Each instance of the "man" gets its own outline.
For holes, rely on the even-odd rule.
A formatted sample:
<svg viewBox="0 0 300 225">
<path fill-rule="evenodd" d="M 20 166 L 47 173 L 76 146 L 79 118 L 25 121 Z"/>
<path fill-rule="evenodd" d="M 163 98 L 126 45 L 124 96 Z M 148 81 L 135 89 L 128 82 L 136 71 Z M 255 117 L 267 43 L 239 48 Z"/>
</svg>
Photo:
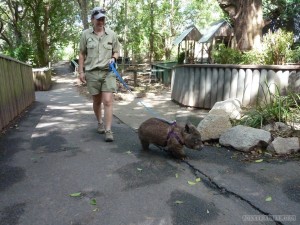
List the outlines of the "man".
<svg viewBox="0 0 300 225">
<path fill-rule="evenodd" d="M 112 71 L 109 70 L 109 65 L 116 62 L 120 48 L 120 45 L 118 41 L 117 36 L 114 32 L 105 26 L 105 11 L 99 7 L 95 7 L 92 11 L 91 17 L 91 21 L 94 27 L 83 31 L 80 39 L 79 68 L 79 77 L 82 83 L 86 82 L 89 92 L 93 98 L 93 109 L 98 122 L 98 133 L 105 133 L 105 141 L 110 142 L 114 140 L 112 131 L 111 130 L 113 115 L 113 93 L 116 89 L 116 78 Z M 105 123 L 103 123 L 102 114 L 102 102 L 104 107 L 104 117 Z"/>
</svg>

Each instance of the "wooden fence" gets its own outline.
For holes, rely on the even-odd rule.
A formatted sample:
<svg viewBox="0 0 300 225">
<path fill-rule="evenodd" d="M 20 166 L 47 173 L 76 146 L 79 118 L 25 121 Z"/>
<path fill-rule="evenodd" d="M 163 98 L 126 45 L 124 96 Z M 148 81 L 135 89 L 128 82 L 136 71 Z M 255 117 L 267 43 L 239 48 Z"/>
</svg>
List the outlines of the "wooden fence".
<svg viewBox="0 0 300 225">
<path fill-rule="evenodd" d="M 30 105 L 35 101 L 35 92 L 33 80 L 32 70 L 31 66 L 0 54 L 0 131 L 6 126 L 17 116 Z"/>
<path fill-rule="evenodd" d="M 194 64 L 192 65 L 181 65 L 173 67 L 172 71 L 171 90 L 171 98 L 180 104 L 193 107 L 211 109 L 216 102 L 225 100 L 231 98 L 238 98 L 241 102 L 243 106 L 247 106 L 256 103 L 257 99 L 264 98 L 267 93 L 275 93 L 276 88 L 278 87 L 281 93 L 286 94 L 288 87 L 299 93 L 300 85 L 300 65 L 272 66 L 259 66 L 208 64 Z"/>
</svg>

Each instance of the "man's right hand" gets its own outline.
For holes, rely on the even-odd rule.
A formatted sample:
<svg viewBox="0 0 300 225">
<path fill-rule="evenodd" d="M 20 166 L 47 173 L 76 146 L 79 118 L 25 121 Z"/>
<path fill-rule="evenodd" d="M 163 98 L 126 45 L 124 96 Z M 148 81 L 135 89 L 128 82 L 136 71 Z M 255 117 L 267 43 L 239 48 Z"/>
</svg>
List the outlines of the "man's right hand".
<svg viewBox="0 0 300 225">
<path fill-rule="evenodd" d="M 79 78 L 82 83 L 86 83 L 85 75 L 84 72 L 82 72 L 79 74 Z"/>
</svg>

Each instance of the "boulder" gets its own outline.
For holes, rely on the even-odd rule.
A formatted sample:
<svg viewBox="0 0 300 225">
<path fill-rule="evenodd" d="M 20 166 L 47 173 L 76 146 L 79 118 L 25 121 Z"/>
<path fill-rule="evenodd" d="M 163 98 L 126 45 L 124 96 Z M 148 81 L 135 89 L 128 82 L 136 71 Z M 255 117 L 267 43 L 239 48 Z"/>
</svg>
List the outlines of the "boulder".
<svg viewBox="0 0 300 225">
<path fill-rule="evenodd" d="M 276 153 L 280 155 L 294 153 L 292 152 L 297 152 L 300 150 L 299 139 L 296 137 L 286 138 L 278 137 L 274 139 L 274 140 L 267 148 L 268 151 L 271 151 Z"/>
<path fill-rule="evenodd" d="M 197 128 L 200 132 L 202 141 L 215 140 L 220 138 L 221 134 L 222 134 L 227 130 L 232 127 L 228 115 L 225 114 L 221 115 L 207 114 L 209 115 L 205 116 L 203 120 L 198 124 Z"/>
<path fill-rule="evenodd" d="M 219 143 L 224 146 L 228 147 L 232 147 L 237 150 L 245 152 L 249 152 L 256 148 L 257 147 L 267 147 L 269 143 L 270 143 L 272 139 L 271 134 L 270 132 L 259 129 L 248 127 L 242 125 L 238 125 L 229 129 L 220 136 Z"/>
<path fill-rule="evenodd" d="M 279 137 L 277 136 L 284 137 L 290 137 L 293 132 L 292 127 L 284 123 L 280 122 L 274 122 L 276 123 L 265 125 L 267 126 L 262 127 L 262 129 L 270 132 L 273 136 L 274 137 Z"/>
<path fill-rule="evenodd" d="M 47 91 L 50 89 L 52 80 L 51 79 L 51 70 L 52 69 L 44 67 L 46 68 L 36 68 L 32 69 L 33 75 L 33 79 L 36 92 L 37 91 Z"/>
<path fill-rule="evenodd" d="M 228 100 L 218 102 L 217 101 L 209 112 L 209 114 L 222 115 L 226 114 L 228 115 L 230 119 L 240 119 L 241 117 L 241 102 L 237 99 L 226 99 Z"/>
</svg>

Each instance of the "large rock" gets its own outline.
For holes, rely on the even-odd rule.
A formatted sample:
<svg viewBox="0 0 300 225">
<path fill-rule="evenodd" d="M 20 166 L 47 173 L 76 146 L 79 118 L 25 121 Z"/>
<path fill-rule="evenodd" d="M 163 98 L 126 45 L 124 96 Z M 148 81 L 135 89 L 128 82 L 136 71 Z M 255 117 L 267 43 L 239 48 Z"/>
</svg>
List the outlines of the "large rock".
<svg viewBox="0 0 300 225">
<path fill-rule="evenodd" d="M 222 115 L 226 114 L 228 115 L 230 119 L 240 119 L 241 117 L 241 102 L 237 99 L 226 99 L 228 100 L 218 102 L 217 101 L 209 112 L 209 114 Z"/>
<path fill-rule="evenodd" d="M 266 147 L 270 143 L 272 139 L 271 134 L 270 132 L 259 129 L 239 125 L 229 129 L 224 133 L 220 136 L 219 143 L 224 146 L 231 147 L 232 147 L 237 150 L 245 152 L 249 152 L 255 148 L 258 147 Z"/>
<path fill-rule="evenodd" d="M 281 155 L 284 154 L 289 154 L 294 152 L 298 152 L 300 150 L 299 139 L 296 137 L 286 138 L 279 137 L 275 138 L 273 142 L 268 146 L 267 150 L 276 152 L 276 153 Z"/>
<path fill-rule="evenodd" d="M 274 122 L 276 123 L 265 125 L 267 126 L 262 127 L 262 129 L 270 132 L 273 136 L 273 138 L 276 137 L 280 136 L 281 137 L 290 137 L 293 132 L 292 127 L 284 123 L 280 122 Z"/>
<path fill-rule="evenodd" d="M 222 134 L 227 130 L 232 127 L 229 118 L 226 114 L 221 115 L 207 114 L 209 115 L 205 116 L 203 120 L 198 124 L 197 128 L 200 132 L 202 141 L 213 140 L 219 139 L 221 135 Z"/>
<path fill-rule="evenodd" d="M 33 75 L 33 79 L 36 92 L 37 91 L 47 91 L 50 89 L 52 80 L 51 79 L 51 70 L 52 69 L 44 67 L 46 68 L 36 68 L 32 69 Z"/>
</svg>

